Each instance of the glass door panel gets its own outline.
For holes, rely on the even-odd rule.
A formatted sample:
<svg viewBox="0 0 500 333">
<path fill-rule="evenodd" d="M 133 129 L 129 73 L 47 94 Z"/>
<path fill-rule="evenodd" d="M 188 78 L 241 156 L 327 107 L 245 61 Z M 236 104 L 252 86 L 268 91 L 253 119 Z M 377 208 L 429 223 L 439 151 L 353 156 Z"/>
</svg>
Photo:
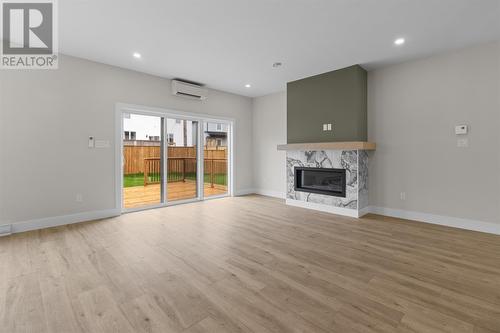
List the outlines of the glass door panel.
<svg viewBox="0 0 500 333">
<path fill-rule="evenodd" d="M 122 135 L 123 145 L 123 186 L 122 191 L 123 202 L 122 204 L 125 209 L 131 209 L 145 207 L 155 205 L 162 203 L 163 157 L 163 117 L 124 113 L 122 117 L 123 119 L 123 131 Z"/>
<path fill-rule="evenodd" d="M 204 122 L 204 197 L 223 195 L 228 194 L 228 141 L 229 125 L 224 123 L 210 122 Z"/>
<path fill-rule="evenodd" d="M 194 199 L 198 197 L 198 165 L 197 167 L 198 155 L 197 151 L 198 143 L 198 121 L 171 118 L 167 118 L 166 123 L 166 129 L 167 163 L 166 167 L 167 171 L 167 201 Z"/>
</svg>

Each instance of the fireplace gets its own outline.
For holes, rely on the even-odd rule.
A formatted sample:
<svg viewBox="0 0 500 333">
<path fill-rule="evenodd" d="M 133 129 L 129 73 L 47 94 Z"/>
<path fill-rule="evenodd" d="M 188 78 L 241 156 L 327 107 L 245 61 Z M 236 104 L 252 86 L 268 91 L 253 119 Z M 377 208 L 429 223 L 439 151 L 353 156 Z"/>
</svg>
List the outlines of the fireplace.
<svg viewBox="0 0 500 333">
<path fill-rule="evenodd" d="M 294 182 L 294 187 L 295 191 L 307 192 L 340 197 L 346 197 L 346 169 L 322 168 L 298 167 L 294 167 L 294 173 L 295 177 Z"/>
</svg>

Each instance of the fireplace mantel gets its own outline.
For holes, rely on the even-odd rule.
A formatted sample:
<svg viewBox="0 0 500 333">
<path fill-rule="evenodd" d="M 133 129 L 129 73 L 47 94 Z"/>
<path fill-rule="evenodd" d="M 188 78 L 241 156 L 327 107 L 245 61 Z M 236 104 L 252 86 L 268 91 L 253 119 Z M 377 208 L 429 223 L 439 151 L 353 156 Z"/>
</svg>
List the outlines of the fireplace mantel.
<svg viewBox="0 0 500 333">
<path fill-rule="evenodd" d="M 376 150 L 376 144 L 372 142 L 356 141 L 351 142 L 331 142 L 309 143 L 302 143 L 286 144 L 278 145 L 276 149 L 286 151 L 297 150 L 301 151 L 306 150 L 369 150 Z"/>
</svg>

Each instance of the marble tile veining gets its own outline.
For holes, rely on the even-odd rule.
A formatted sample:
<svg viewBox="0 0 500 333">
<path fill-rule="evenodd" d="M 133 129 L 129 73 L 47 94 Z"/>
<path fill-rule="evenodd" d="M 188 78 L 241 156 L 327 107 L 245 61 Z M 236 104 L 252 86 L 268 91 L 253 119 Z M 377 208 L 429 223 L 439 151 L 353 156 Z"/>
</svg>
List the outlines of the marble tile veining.
<svg viewBox="0 0 500 333">
<path fill-rule="evenodd" d="M 287 151 L 287 198 L 297 200 L 314 203 L 357 210 L 368 206 L 368 156 L 366 151 L 348 150 L 323 150 L 319 151 Z M 346 198 L 313 193 L 303 192 L 294 190 L 294 167 L 336 168 L 342 169 L 346 169 Z"/>
</svg>

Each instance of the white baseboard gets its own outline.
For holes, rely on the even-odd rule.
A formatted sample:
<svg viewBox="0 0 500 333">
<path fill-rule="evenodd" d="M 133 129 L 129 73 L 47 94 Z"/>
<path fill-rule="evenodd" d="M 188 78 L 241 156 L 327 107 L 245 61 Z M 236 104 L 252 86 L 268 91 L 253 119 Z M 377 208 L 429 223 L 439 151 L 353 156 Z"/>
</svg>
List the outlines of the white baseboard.
<svg viewBox="0 0 500 333">
<path fill-rule="evenodd" d="M 358 217 L 361 217 L 367 214 L 371 213 L 371 208 L 373 207 L 369 206 L 366 206 L 366 207 L 359 210 L 358 213 Z"/>
<path fill-rule="evenodd" d="M 427 223 L 457 228 L 500 235 L 500 224 L 433 214 L 374 206 L 369 206 L 359 211 L 351 209 L 300 201 L 291 199 L 286 199 L 286 204 L 293 206 L 353 217 L 360 217 L 366 214 L 370 213 Z M 11 224 L 11 232 L 16 233 L 70 224 L 117 216 L 121 214 L 120 209 L 110 209 L 106 210 L 94 211 L 61 216 L 51 217 L 18 222 Z M 285 194 L 277 192 L 261 190 L 246 189 L 238 191 L 236 195 L 246 195 L 255 193 L 268 196 L 283 198 Z"/>
<path fill-rule="evenodd" d="M 121 213 L 119 209 L 109 209 L 107 210 L 93 211 L 61 216 L 51 217 L 36 219 L 20 222 L 12 223 L 12 233 L 16 233 L 40 229 L 76 223 L 95 220 L 99 219 L 112 217 L 120 215 Z"/>
<path fill-rule="evenodd" d="M 488 233 L 500 235 L 500 224 L 493 223 L 447 216 L 426 213 L 381 207 L 373 206 L 369 206 L 369 212 L 375 214 L 399 218 L 411 220 L 415 221 L 457 228 Z"/>
<path fill-rule="evenodd" d="M 1 226 L 0 224 L 0 237 L 3 236 L 7 236 L 11 234 L 12 234 L 12 225 L 8 223 L 4 224 L 3 225 L 3 221 Z"/>
<path fill-rule="evenodd" d="M 289 205 L 309 209 L 325 212 L 356 218 L 360 216 L 357 210 L 340 207 L 338 207 L 327 205 L 309 202 L 298 200 L 290 199 L 286 199 L 286 204 Z"/>
<path fill-rule="evenodd" d="M 382 207 L 370 206 L 364 208 L 358 211 L 351 209 L 344 208 L 290 199 L 286 199 L 286 204 L 293 206 L 320 211 L 358 218 L 370 213 L 420 222 L 445 226 L 468 230 L 500 235 L 500 224 L 488 222 L 460 218 L 440 215 Z"/>
<path fill-rule="evenodd" d="M 235 192 L 235 196 L 242 196 L 252 194 L 256 194 L 255 189 L 243 189 L 239 190 L 236 190 Z"/>
<path fill-rule="evenodd" d="M 256 189 L 255 192 L 257 194 L 265 196 L 273 197 L 278 198 L 285 199 L 286 196 L 284 192 L 275 191 L 263 189 Z"/>
</svg>

